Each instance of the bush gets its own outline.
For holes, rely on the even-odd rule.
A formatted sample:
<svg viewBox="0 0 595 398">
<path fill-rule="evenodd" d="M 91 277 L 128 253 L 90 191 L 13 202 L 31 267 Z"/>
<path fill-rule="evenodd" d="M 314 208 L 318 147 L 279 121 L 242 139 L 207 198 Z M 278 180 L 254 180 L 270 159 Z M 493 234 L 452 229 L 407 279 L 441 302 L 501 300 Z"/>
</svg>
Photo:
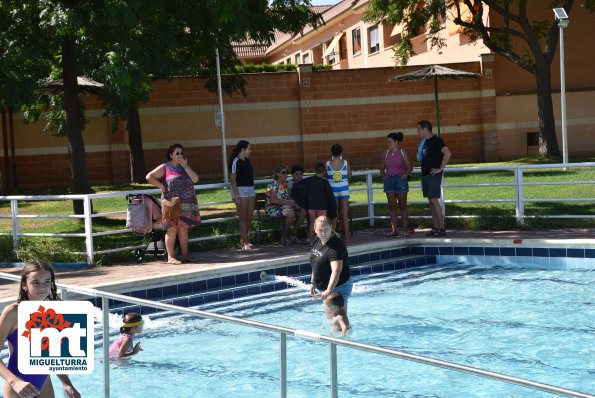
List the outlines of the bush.
<svg viewBox="0 0 595 398">
<path fill-rule="evenodd" d="M 74 248 L 70 246 L 68 241 L 64 241 L 56 238 L 32 237 L 33 238 L 21 239 L 19 247 L 16 251 L 16 257 L 21 261 L 25 262 L 37 259 L 46 259 L 52 262 L 65 262 L 63 263 L 86 261 L 85 256 L 78 254 L 76 254 Z"/>
<path fill-rule="evenodd" d="M 13 262 L 17 261 L 17 256 L 13 249 L 13 240 L 11 236 L 0 236 L 0 261 L 7 262 Z"/>
</svg>

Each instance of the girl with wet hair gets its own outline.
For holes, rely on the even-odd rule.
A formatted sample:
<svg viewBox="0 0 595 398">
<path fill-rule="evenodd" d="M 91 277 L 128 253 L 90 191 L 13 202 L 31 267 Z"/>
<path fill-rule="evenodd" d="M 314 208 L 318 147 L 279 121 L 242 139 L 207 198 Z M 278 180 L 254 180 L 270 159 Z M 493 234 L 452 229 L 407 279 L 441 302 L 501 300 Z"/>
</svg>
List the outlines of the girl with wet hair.
<svg viewBox="0 0 595 398">
<path fill-rule="evenodd" d="M 123 316 L 123 321 L 120 329 L 120 333 L 114 342 L 110 345 L 109 352 L 109 358 L 113 360 L 128 357 L 135 355 L 142 350 L 140 342 L 136 343 L 136 346 L 133 342 L 133 338 L 136 334 L 141 333 L 144 323 L 141 315 L 137 313 L 128 313 Z"/>
</svg>

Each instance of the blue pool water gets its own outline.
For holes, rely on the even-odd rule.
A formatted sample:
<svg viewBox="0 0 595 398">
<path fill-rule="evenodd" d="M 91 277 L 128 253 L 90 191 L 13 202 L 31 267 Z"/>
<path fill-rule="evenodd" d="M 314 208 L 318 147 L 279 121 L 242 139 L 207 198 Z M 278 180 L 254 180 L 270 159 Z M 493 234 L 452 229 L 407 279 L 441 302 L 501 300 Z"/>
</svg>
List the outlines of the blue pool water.
<svg viewBox="0 0 595 398">
<path fill-rule="evenodd" d="M 450 262 L 442 265 L 358 276 L 349 306 L 349 315 L 353 328 L 346 338 L 353 340 L 472 366 L 595 394 L 595 269 L 564 269 L 556 266 L 472 265 Z M 125 362 L 111 366 L 111 397 L 279 397 L 279 351 L 278 334 L 186 316 L 151 317 L 139 338 L 145 351 Z M 374 354 L 338 347 L 338 371 L 340 397 L 454 397 L 548 397 L 552 395 L 516 386 Z M 293 288 L 282 291 L 207 305 L 200 308 L 277 325 L 330 335 L 330 327 L 325 319 L 320 301 L 311 301 L 305 289 Z M 329 397 L 329 347 L 323 343 L 287 337 L 288 397 Z M 76 387 L 87 397 L 102 396 L 102 364 L 98 361 L 91 376 L 72 376 Z M 103 355 L 99 347 L 96 357 Z"/>
</svg>

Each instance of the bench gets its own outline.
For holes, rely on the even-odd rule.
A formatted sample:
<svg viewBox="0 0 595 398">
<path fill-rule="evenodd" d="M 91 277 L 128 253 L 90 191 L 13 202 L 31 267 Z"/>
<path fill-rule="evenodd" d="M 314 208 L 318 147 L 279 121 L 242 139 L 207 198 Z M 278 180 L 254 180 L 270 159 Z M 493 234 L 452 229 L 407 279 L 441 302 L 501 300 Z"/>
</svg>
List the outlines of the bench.
<svg viewBox="0 0 595 398">
<path fill-rule="evenodd" d="M 257 236 L 256 243 L 259 244 L 261 243 L 261 231 L 263 224 L 267 221 L 281 221 L 281 227 L 282 229 L 285 218 L 284 216 L 272 217 L 268 216 L 265 211 L 266 199 L 266 193 L 256 193 L 256 199 L 255 206 L 257 226 Z"/>
</svg>

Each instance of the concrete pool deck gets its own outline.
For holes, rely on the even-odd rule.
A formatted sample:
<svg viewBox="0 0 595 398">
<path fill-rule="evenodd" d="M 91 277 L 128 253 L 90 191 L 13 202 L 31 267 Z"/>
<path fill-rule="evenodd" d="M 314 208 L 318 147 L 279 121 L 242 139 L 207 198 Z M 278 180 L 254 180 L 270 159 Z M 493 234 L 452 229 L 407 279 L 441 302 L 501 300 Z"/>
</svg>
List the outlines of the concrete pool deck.
<svg viewBox="0 0 595 398">
<path fill-rule="evenodd" d="M 206 279 L 215 276 L 223 276 L 241 272 L 273 268 L 277 265 L 287 265 L 307 262 L 309 251 L 308 245 L 304 244 L 283 245 L 270 243 L 257 246 L 255 250 L 248 252 L 233 248 L 191 253 L 192 262 L 179 265 L 168 264 L 160 260 L 153 260 L 150 255 L 141 265 L 134 262 L 131 253 L 130 262 L 105 266 L 99 266 L 75 270 L 57 270 L 57 283 L 97 289 L 115 293 L 122 293 L 142 288 L 158 287 L 178 283 Z M 426 230 L 418 230 L 411 237 L 385 238 L 381 228 L 368 228 L 356 231 L 348 247 L 350 254 L 359 254 L 393 247 L 429 245 L 446 246 L 486 246 L 511 247 L 595 249 L 595 229 L 569 229 L 526 231 L 465 231 L 449 230 L 447 237 L 425 237 Z M 0 279 L 0 309 L 17 298 L 17 286 L 15 282 Z M 20 273 L 20 267 L 3 267 L 0 271 L 16 275 Z"/>
</svg>

